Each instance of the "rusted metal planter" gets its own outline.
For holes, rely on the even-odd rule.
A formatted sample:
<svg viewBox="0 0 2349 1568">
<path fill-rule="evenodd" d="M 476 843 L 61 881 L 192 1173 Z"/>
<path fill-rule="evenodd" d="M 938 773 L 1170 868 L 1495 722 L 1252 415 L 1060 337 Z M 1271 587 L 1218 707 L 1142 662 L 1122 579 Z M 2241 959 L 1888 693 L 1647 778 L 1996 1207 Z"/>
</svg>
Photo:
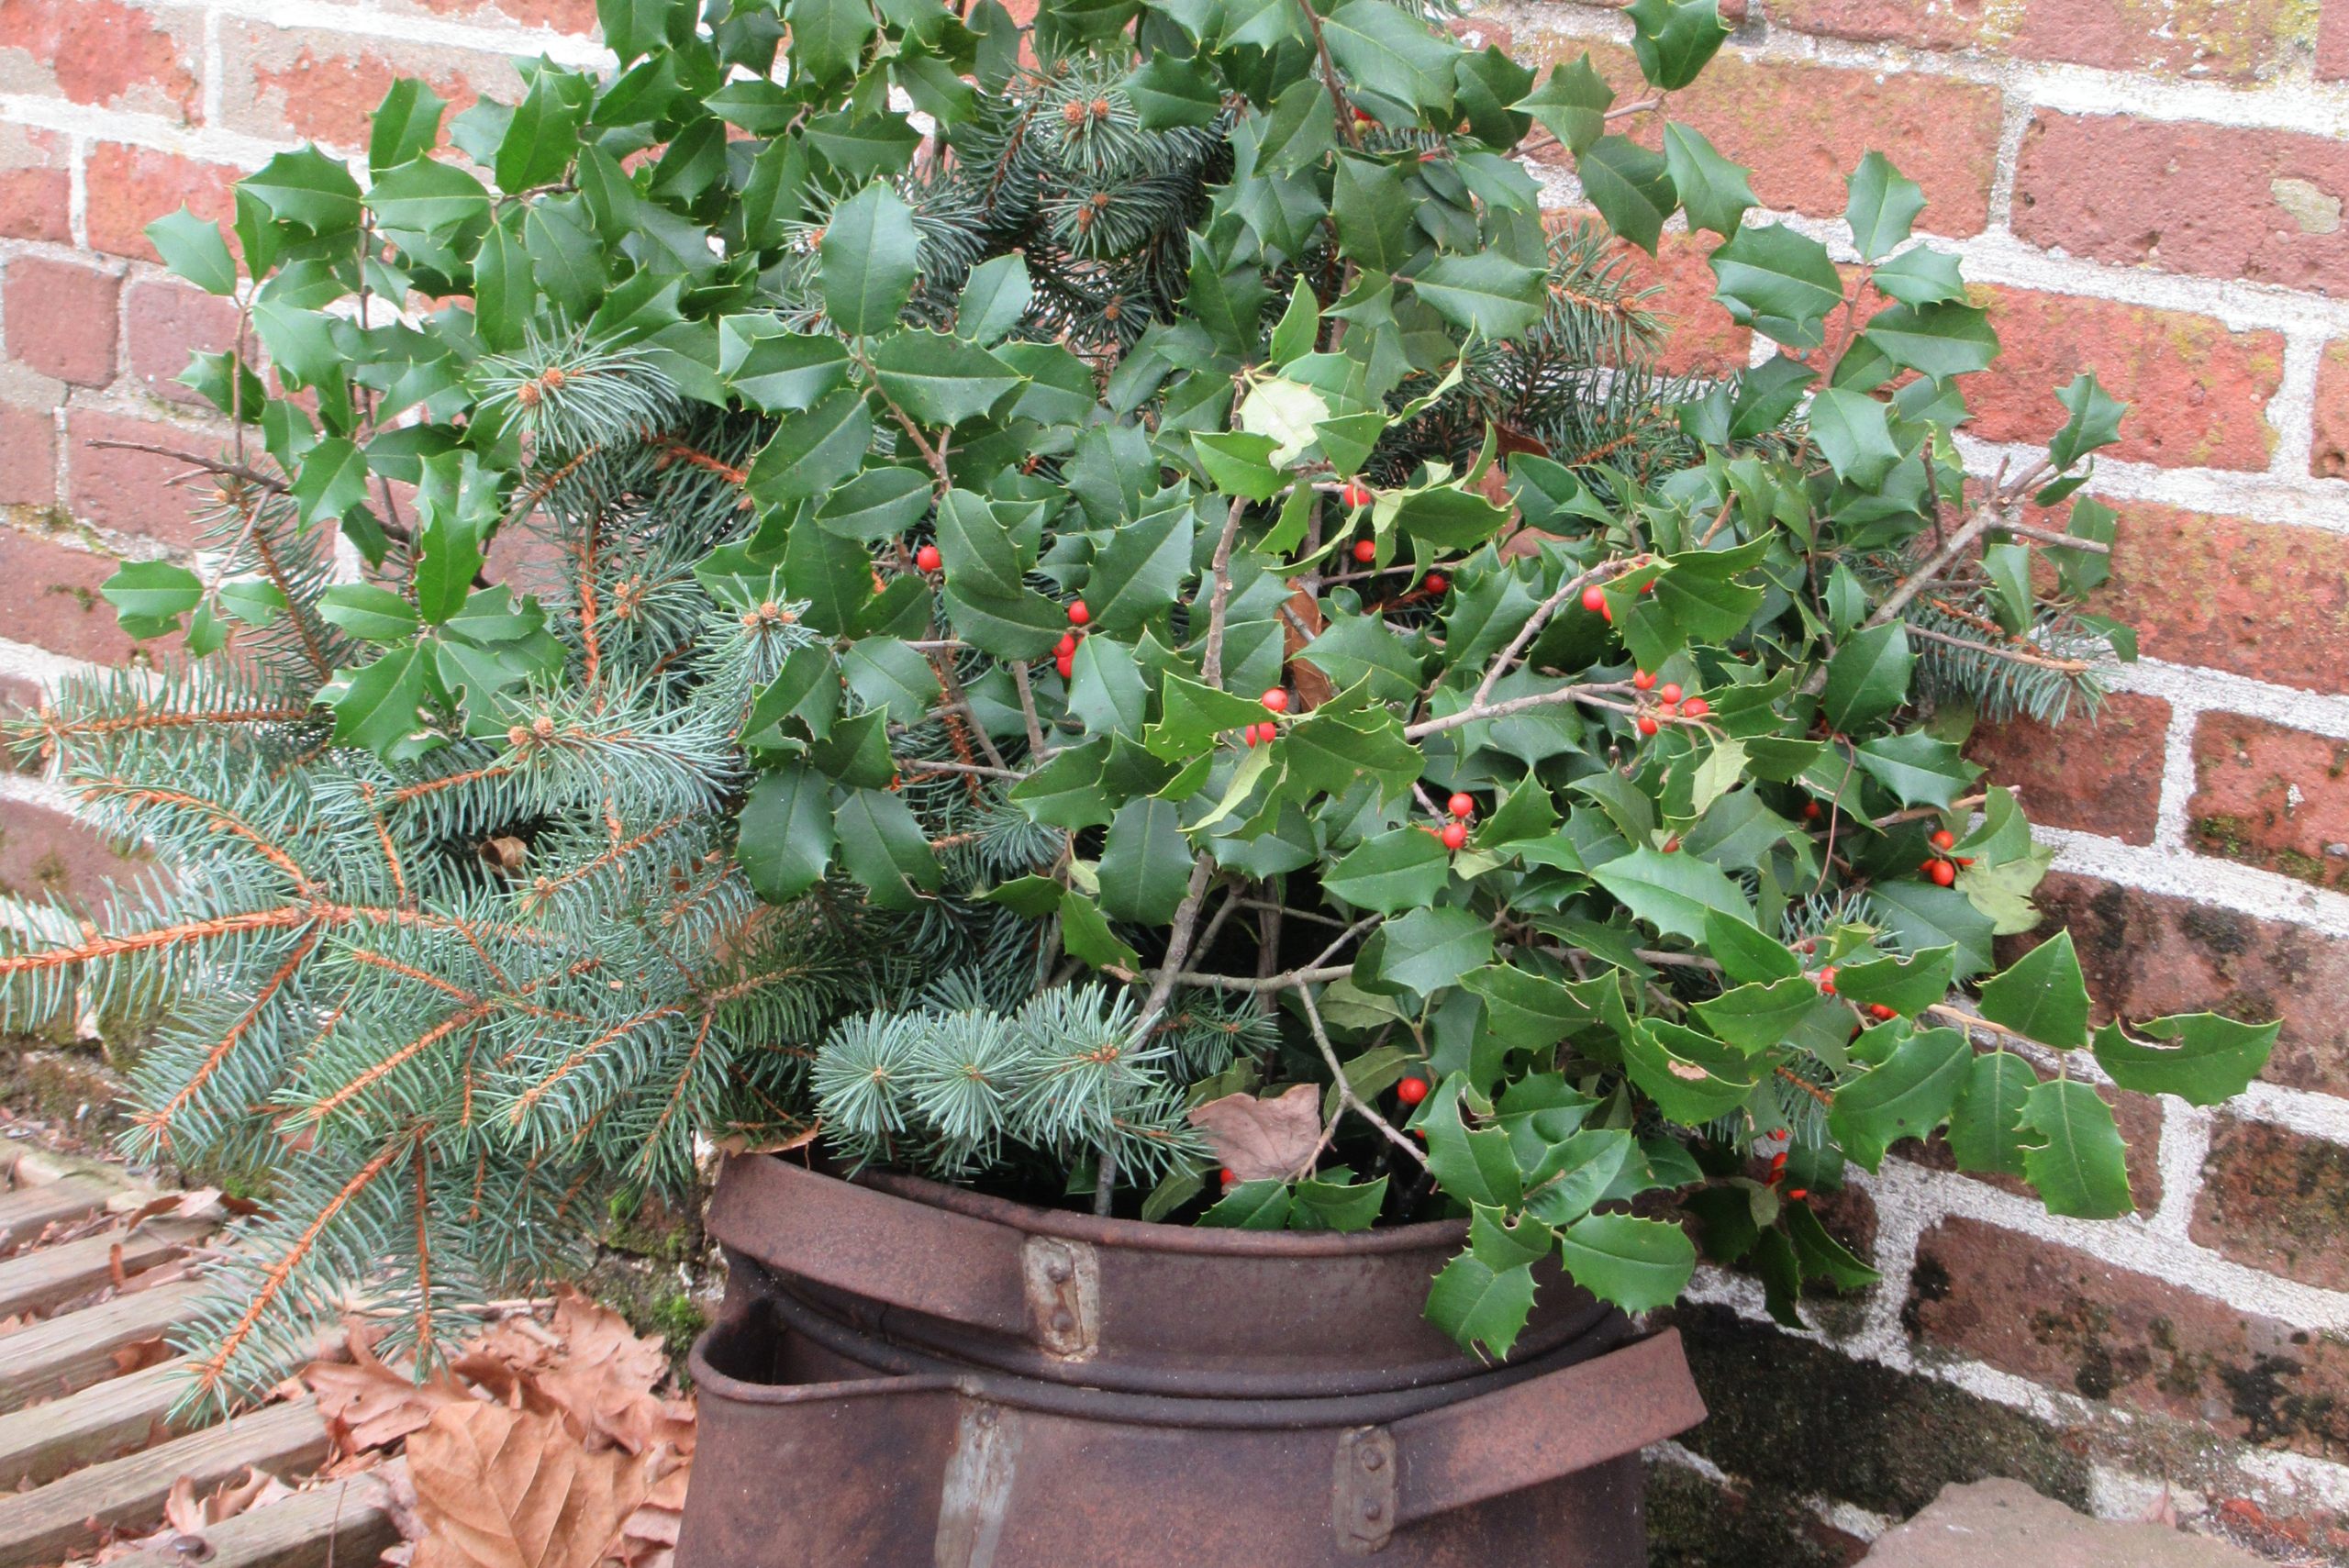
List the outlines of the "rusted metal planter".
<svg viewBox="0 0 2349 1568">
<path fill-rule="evenodd" d="M 724 1313 L 694 1351 L 702 1433 L 678 1551 L 680 1568 L 1048 1568 L 1184 1563 L 1211 1568 L 1303 1568 L 1375 1554 L 1414 1568 L 1631 1568 L 1645 1562 L 1638 1450 L 1704 1417 L 1675 1333 L 1637 1340 L 1623 1318 L 1555 1276 L 1511 1361 L 1493 1367 L 1466 1357 L 1419 1317 L 1429 1280 L 1462 1245 L 1462 1224 L 1417 1225 L 1348 1236 L 1203 1230 L 1039 1209 L 899 1176 L 844 1182 L 762 1155 L 729 1162 L 708 1219 L 733 1263 Z"/>
</svg>

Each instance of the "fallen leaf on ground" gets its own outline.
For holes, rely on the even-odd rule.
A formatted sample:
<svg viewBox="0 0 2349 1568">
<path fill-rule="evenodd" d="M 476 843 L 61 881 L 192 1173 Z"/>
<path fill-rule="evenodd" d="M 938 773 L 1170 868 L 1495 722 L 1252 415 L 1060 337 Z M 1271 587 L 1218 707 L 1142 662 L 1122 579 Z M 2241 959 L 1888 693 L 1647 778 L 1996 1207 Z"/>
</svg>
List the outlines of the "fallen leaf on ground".
<svg viewBox="0 0 2349 1568">
<path fill-rule="evenodd" d="M 123 1345 L 111 1351 L 111 1357 L 117 1368 L 117 1375 L 127 1375 L 161 1363 L 170 1359 L 173 1353 L 163 1336 L 158 1336 Z"/>
<path fill-rule="evenodd" d="M 647 1471 L 654 1478 L 642 1504 L 628 1518 L 621 1529 L 617 1553 L 625 1568 L 673 1568 L 674 1552 L 690 1479 L 691 1457 L 657 1449 L 646 1461 Z"/>
<path fill-rule="evenodd" d="M 1298 1084 L 1272 1098 L 1261 1099 L 1243 1094 L 1230 1095 L 1190 1109 L 1187 1118 L 1206 1134 L 1220 1163 L 1241 1181 L 1290 1179 L 1313 1157 L 1321 1137 L 1320 1104 L 1322 1090 L 1313 1084 Z"/>
<path fill-rule="evenodd" d="M 479 1401 L 444 1407 L 407 1440 L 408 1468 L 425 1532 L 413 1558 L 415 1568 L 596 1568 L 647 1494 L 644 1462 L 610 1450 L 592 1454 L 559 1418 Z"/>
<path fill-rule="evenodd" d="M 299 1373 L 303 1385 L 318 1396 L 320 1412 L 331 1428 L 340 1421 L 348 1431 L 349 1452 L 385 1446 L 424 1427 L 436 1410 L 452 1404 L 478 1402 L 447 1377 L 419 1386 L 354 1344 L 359 1358 L 351 1362 L 314 1362 Z"/>
</svg>

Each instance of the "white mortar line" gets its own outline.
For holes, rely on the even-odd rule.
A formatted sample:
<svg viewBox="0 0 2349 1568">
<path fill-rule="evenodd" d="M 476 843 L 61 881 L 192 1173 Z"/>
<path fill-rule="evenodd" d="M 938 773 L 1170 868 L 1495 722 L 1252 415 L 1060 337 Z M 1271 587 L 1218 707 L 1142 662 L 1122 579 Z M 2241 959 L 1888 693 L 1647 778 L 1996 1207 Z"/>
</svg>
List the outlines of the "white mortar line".
<svg viewBox="0 0 2349 1568">
<path fill-rule="evenodd" d="M 446 20 L 434 17 L 320 3 L 317 0 L 220 0 L 208 13 L 213 18 L 228 17 L 289 30 L 326 32 L 353 38 L 453 48 L 507 56 L 547 56 L 563 66 L 610 70 L 618 58 L 596 39 L 543 28 L 495 28 Z"/>
<path fill-rule="evenodd" d="M 61 785 L 41 776 L 18 773 L 0 773 L 0 800 L 35 806 L 72 817 L 78 816 L 78 805 L 72 795 Z"/>
<path fill-rule="evenodd" d="M 2349 896 L 2235 862 L 2161 847 L 2142 848 L 2085 832 L 2039 827 L 2033 830 L 2038 840 L 2059 850 L 2053 869 L 2264 919 L 2294 924 L 2328 937 L 2349 938 Z"/>
<path fill-rule="evenodd" d="M 69 676 L 93 671 L 101 667 L 33 645 L 0 639 L 0 676 L 39 684 L 45 693 L 53 695 Z"/>
<path fill-rule="evenodd" d="M 2174 1095 L 2160 1095 L 2163 1116 L 2156 1161 L 2163 1188 L 2156 1209 L 2144 1221 L 2148 1234 L 2184 1246 L 2193 1246 L 2189 1230 L 2203 1186 L 2203 1171 L 2211 1138 L 2213 1111 L 2195 1106 Z"/>
<path fill-rule="evenodd" d="M 75 249 L 85 251 L 90 249 L 87 223 L 88 195 L 86 164 L 86 139 L 79 133 L 71 133 L 66 138 L 69 184 L 68 198 L 68 226 L 70 238 Z"/>
<path fill-rule="evenodd" d="M 257 168 L 291 143 L 282 143 L 208 127 L 190 128 L 159 115 L 103 109 L 36 95 L 0 94 L 0 121 L 72 137 L 122 143 L 211 161 Z"/>
<path fill-rule="evenodd" d="M 225 71 L 220 35 L 220 11 L 217 6 L 205 11 L 201 55 L 204 77 L 201 86 L 202 119 L 206 126 L 218 126 L 223 120 L 223 85 Z"/>
<path fill-rule="evenodd" d="M 2311 477 L 2316 402 L 2320 370 L 2327 340 L 2305 330 L 2286 333 L 2279 385 L 2267 408 L 2267 423 L 2278 434 L 2271 455 L 2270 473 L 2278 479 L 2296 483 Z"/>
<path fill-rule="evenodd" d="M 2336 739 L 2349 739 L 2349 695 L 2310 691 L 2218 670 L 2143 659 L 2117 668 L 2110 684 L 2117 690 L 2159 697 L 2170 703 L 2174 710 L 2219 711 L 2245 715 Z"/>
<path fill-rule="evenodd" d="M 2349 1099 L 2254 1080 L 2243 1094 L 2227 1102 L 2222 1109 L 2236 1119 L 2260 1122 L 2304 1136 L 2349 1147 Z"/>
</svg>

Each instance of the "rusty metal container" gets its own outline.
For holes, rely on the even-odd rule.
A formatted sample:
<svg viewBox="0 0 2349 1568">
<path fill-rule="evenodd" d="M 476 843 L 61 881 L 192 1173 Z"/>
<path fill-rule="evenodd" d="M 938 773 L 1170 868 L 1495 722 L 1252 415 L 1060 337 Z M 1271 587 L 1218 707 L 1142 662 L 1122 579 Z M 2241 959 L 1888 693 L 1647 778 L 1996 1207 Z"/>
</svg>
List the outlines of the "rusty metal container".
<svg viewBox="0 0 2349 1568">
<path fill-rule="evenodd" d="M 1638 1450 L 1704 1417 L 1675 1333 L 1638 1339 L 1625 1318 L 1555 1276 L 1511 1360 L 1493 1367 L 1465 1356 L 1419 1316 L 1429 1281 L 1463 1243 L 1464 1226 L 1442 1222 L 1341 1236 L 1205 1230 L 1041 1209 L 898 1176 L 838 1180 L 764 1155 L 729 1161 L 708 1218 L 733 1265 L 725 1310 L 693 1352 L 702 1432 L 678 1550 L 680 1568 L 1099 1568 L 1130 1564 L 1305 1568 L 1373 1555 L 1408 1568 L 1635 1568 L 1646 1560 Z"/>
</svg>

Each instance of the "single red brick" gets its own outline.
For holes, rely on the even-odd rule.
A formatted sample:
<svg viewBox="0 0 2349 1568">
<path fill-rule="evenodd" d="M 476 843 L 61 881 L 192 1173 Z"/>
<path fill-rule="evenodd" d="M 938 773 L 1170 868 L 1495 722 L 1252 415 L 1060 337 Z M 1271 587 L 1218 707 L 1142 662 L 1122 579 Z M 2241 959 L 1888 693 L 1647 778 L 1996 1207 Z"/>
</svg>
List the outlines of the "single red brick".
<svg viewBox="0 0 2349 1568">
<path fill-rule="evenodd" d="M 2043 443 L 2066 417 L 2052 394 L 2086 370 L 2110 393 L 2131 406 L 2111 458 L 2171 466 L 2265 471 L 2277 435 L 2265 414 L 2281 382 L 2283 338 L 2275 331 L 2232 332 L 2210 317 L 2114 302 L 2006 288 L 1976 290 L 1999 334 L 2002 354 L 1992 369 L 1963 379 L 1974 420 L 1968 431 L 1985 440 Z"/>
<path fill-rule="evenodd" d="M 1864 42 L 1893 42 L 1925 50 L 1956 50 L 1976 47 L 1985 35 L 1986 0 L 1772 0 L 1768 7 L 1772 25 L 1798 32 Z"/>
<path fill-rule="evenodd" d="M 1991 87 L 1914 72 L 1887 75 L 1840 67 L 1756 61 L 1724 53 L 1690 87 L 1672 95 L 1671 117 L 1700 130 L 1724 156 L 1752 168 L 1752 185 L 1765 205 L 1820 217 L 1841 217 L 1848 200 L 1846 178 L 1868 150 L 1898 149 L 1900 170 L 1920 183 L 1931 204 L 1919 223 L 1923 230 L 1953 237 L 1972 235 L 1986 227 L 2002 114 L 1998 92 Z M 1626 102 L 1647 92 L 1629 50 L 1577 39 L 1530 39 L 1520 59 L 1525 65 L 1571 61 L 1585 52 Z M 1659 146 L 1663 128 L 1648 115 L 1632 123 L 1630 134 L 1643 143 Z M 1567 163 L 1564 150 L 1550 148 L 1536 160 Z"/>
<path fill-rule="evenodd" d="M 2349 5 L 2341 0 L 2325 0 L 2321 6 L 2314 63 L 2315 74 L 2319 80 L 2330 81 L 2349 80 Z"/>
<path fill-rule="evenodd" d="M 2188 806 L 2197 843 L 2203 851 L 2331 888 L 2349 883 L 2349 743 L 2242 715 L 2213 712 L 2201 715 L 2193 739 L 2198 786 Z"/>
<path fill-rule="evenodd" d="M 2349 195 L 2349 146 L 2337 139 L 2187 122 L 2158 122 L 2121 116 L 2074 116 L 2041 109 L 2024 134 L 2016 178 L 2013 228 L 2020 238 L 2084 258 L 2330 293 L 2349 289 L 2349 235 L 2342 227 L 2342 203 Z"/>
<path fill-rule="evenodd" d="M 2227 1437 L 2311 1453 L 2334 1452 L 2349 1432 L 2349 1348 L 2077 1251 L 1978 1221 L 1950 1218 L 1920 1237 L 1906 1320 L 1920 1338 L 2066 1392 L 2205 1425 Z"/>
<path fill-rule="evenodd" d="M 6 125 L 0 128 L 0 237 L 41 240 L 71 245 L 69 152 L 61 139 L 55 133 Z"/>
<path fill-rule="evenodd" d="M 200 91 L 194 69 L 202 24 L 197 14 L 150 9 L 107 0 L 14 0 L 0 8 L 0 49 L 25 50 L 36 67 L 51 74 L 58 92 L 75 102 L 162 114 L 184 122 L 196 117 Z"/>
<path fill-rule="evenodd" d="M 134 851 L 128 855 L 69 816 L 31 801 L 0 799 L 0 895 L 33 898 L 55 897 L 73 906 L 101 899 L 110 883 L 125 884 L 154 874 L 151 857 Z"/>
<path fill-rule="evenodd" d="M 114 143 L 98 143 L 89 150 L 86 164 L 86 229 L 91 248 L 106 253 L 161 261 L 143 232 L 145 225 L 185 205 L 199 217 L 223 223 L 233 217 L 234 201 L 229 190 L 241 172 L 231 166 L 200 162 L 166 152 Z"/>
<path fill-rule="evenodd" d="M 2304 1137 L 2279 1128 L 2221 1116 L 2215 1122 L 2190 1231 L 2193 1240 L 2247 1265 L 2324 1289 L 2349 1289 L 2349 1255 L 2337 1243 L 2349 1224 L 2349 1150 L 2327 1140 Z"/>
<path fill-rule="evenodd" d="M 2111 581 L 2090 595 L 2091 607 L 2135 626 L 2143 654 L 2168 662 L 2218 668 L 2310 689 L 2336 690 L 2349 668 L 2349 539 L 2323 531 L 2192 512 L 2149 503 L 2118 501 Z"/>
<path fill-rule="evenodd" d="M 2327 345 L 2321 360 L 2315 401 L 2310 471 L 2315 477 L 2349 478 L 2349 339 L 2338 339 Z"/>
<path fill-rule="evenodd" d="M 2171 706 L 2163 699 L 2123 693 L 2112 695 L 2094 719 L 2076 717 L 2054 728 L 2026 717 L 1976 730 L 1965 748 L 1968 758 L 1989 770 L 1986 782 L 2015 789 L 2029 818 L 2040 825 L 2092 832 L 2142 846 L 2153 842 L 2159 793 L 2147 784 L 2160 777 Z"/>
<path fill-rule="evenodd" d="M 2049 875 L 2033 896 L 2046 917 L 2036 931 L 1998 942 L 1999 962 L 2009 964 L 2039 941 L 2070 930 L 2101 1023 L 2117 1015 L 2133 1018 L 2208 1010 L 2254 1023 L 2281 1021 L 2277 1046 L 2262 1075 L 2266 1081 L 2337 1095 L 2349 1093 L 2349 945 L 2288 922 L 2269 921 L 2191 902 L 2058 873 Z"/>
<path fill-rule="evenodd" d="M 190 473 L 191 463 L 137 450 L 92 447 L 93 439 L 133 441 L 196 452 L 209 451 L 220 444 L 214 435 L 113 413 L 76 408 L 69 410 L 66 436 L 67 503 L 72 515 L 80 521 L 192 548 L 197 532 L 190 515 L 207 494 L 201 485 L 174 485 L 170 482 Z"/>
<path fill-rule="evenodd" d="M 2082 64 L 2117 71 L 2142 71 L 2219 80 L 2247 81 L 2273 72 L 2301 39 L 2299 7 L 2288 0 L 2179 0 L 2166 7 L 2160 26 L 2153 26 L 2125 0 L 2030 0 L 2005 51 L 2021 58 Z"/>
<path fill-rule="evenodd" d="M 98 595 L 99 588 L 121 565 L 113 556 L 69 547 L 19 529 L 0 526 L 0 624 L 9 640 L 33 645 L 67 657 L 104 664 L 121 663 L 139 646 L 119 629 L 113 606 Z M 180 639 L 176 635 L 149 646 L 176 646 Z"/>
<path fill-rule="evenodd" d="M 7 262 L 0 319 L 5 321 L 9 357 L 46 375 L 78 385 L 104 386 L 115 380 L 119 321 L 120 276 L 111 272 L 31 256 L 19 256 Z"/>
<path fill-rule="evenodd" d="M 370 117 L 395 79 L 418 77 L 450 106 L 441 118 L 444 141 L 448 121 L 473 105 L 484 91 L 509 103 L 520 96 L 520 82 L 507 57 L 455 50 L 350 39 L 324 30 L 289 30 L 263 23 L 224 17 L 220 25 L 227 102 L 224 123 L 230 128 L 271 139 L 307 139 L 347 151 L 363 150 L 370 134 Z"/>
<path fill-rule="evenodd" d="M 56 473 L 56 435 L 53 417 L 50 411 L 0 403 L 0 505 L 53 506 L 57 499 Z"/>
<path fill-rule="evenodd" d="M 188 366 L 191 350 L 217 351 L 228 348 L 234 339 L 239 313 L 231 301 L 180 284 L 142 280 L 133 282 L 126 292 L 125 313 L 131 375 L 142 389 L 162 398 L 211 410 L 211 405 L 176 379 Z"/>
</svg>

